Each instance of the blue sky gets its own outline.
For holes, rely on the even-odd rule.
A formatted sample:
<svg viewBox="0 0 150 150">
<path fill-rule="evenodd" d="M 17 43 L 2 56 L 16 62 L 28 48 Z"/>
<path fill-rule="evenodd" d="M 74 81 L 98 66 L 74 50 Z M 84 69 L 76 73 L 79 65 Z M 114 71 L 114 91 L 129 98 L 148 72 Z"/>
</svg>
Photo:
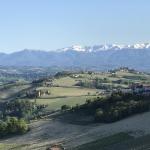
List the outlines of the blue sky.
<svg viewBox="0 0 150 150">
<path fill-rule="evenodd" d="M 59 48 L 78 44 L 85 45 L 103 44 L 107 43 L 126 44 L 126 43 L 131 44 L 137 43 L 150 42 L 150 0 L 0 0 L 0 52 L 11 52 L 21 50 L 26 48 L 31 49 L 53 50 Z"/>
</svg>

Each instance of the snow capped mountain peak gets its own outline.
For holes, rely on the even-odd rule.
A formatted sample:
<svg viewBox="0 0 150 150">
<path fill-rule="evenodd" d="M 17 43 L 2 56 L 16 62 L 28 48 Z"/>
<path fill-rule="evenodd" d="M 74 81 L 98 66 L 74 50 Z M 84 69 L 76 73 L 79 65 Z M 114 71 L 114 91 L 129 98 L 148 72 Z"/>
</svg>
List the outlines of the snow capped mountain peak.
<svg viewBox="0 0 150 150">
<path fill-rule="evenodd" d="M 80 45 L 72 45 L 74 46 L 64 48 L 57 50 L 60 52 L 71 51 L 69 50 L 76 51 L 80 51 L 78 52 L 84 51 L 82 52 L 86 51 L 86 48 Z"/>
<path fill-rule="evenodd" d="M 80 45 L 76 45 L 72 46 L 72 49 L 76 51 L 85 51 L 86 49 L 86 48 Z"/>
<path fill-rule="evenodd" d="M 94 52 L 103 51 L 112 50 L 116 50 L 131 49 L 150 49 L 150 43 L 142 43 L 142 44 L 126 45 L 112 44 L 96 45 L 92 46 L 88 46 L 74 45 L 70 47 L 59 49 L 58 52 L 74 51 L 81 52 Z"/>
</svg>

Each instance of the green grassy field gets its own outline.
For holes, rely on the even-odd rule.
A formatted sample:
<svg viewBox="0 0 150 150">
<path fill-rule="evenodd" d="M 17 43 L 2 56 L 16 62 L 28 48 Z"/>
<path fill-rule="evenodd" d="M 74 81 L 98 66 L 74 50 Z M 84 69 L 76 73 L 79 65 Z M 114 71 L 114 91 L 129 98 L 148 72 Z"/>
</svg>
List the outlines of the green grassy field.
<svg viewBox="0 0 150 150">
<path fill-rule="evenodd" d="M 78 97 L 70 97 L 60 98 L 44 99 L 40 98 L 42 99 L 38 99 L 36 100 L 38 104 L 44 104 L 48 105 L 48 108 L 46 109 L 51 110 L 57 110 L 61 108 L 61 106 L 66 104 L 70 106 L 75 106 L 77 104 L 81 105 L 81 104 L 85 103 L 86 99 L 93 98 L 96 96 L 80 96 Z"/>
<path fill-rule="evenodd" d="M 62 87 L 58 87 L 44 88 L 41 87 L 37 89 L 45 89 L 49 90 L 51 94 L 49 95 L 42 96 L 48 98 L 52 98 L 56 97 L 54 98 L 61 97 L 73 96 L 77 96 L 90 95 L 88 94 L 92 95 L 95 95 L 97 91 L 101 91 L 99 90 L 94 89 L 82 88 L 76 87 L 72 88 Z"/>
<path fill-rule="evenodd" d="M 75 78 L 72 78 L 68 76 L 69 77 L 61 77 L 63 78 L 54 79 L 53 84 L 55 86 L 74 86 L 77 82 Z"/>
<path fill-rule="evenodd" d="M 57 83 L 59 83 L 59 86 L 61 85 L 62 87 L 41 87 L 37 88 L 42 90 L 42 89 L 50 91 L 51 94 L 49 95 L 44 95 L 37 99 L 36 102 L 39 104 L 47 104 L 49 110 L 56 110 L 61 108 L 61 106 L 67 104 L 65 105 L 74 106 L 77 104 L 83 104 L 86 100 L 88 98 L 92 98 L 96 96 L 99 90 L 100 93 L 100 90 L 94 89 L 84 88 L 78 87 L 74 87 L 75 80 L 73 78 L 67 77 L 63 77 L 65 78 L 60 78 L 55 80 L 54 82 Z M 69 85 L 67 88 L 66 85 Z M 64 85 L 66 87 L 63 87 Z"/>
</svg>

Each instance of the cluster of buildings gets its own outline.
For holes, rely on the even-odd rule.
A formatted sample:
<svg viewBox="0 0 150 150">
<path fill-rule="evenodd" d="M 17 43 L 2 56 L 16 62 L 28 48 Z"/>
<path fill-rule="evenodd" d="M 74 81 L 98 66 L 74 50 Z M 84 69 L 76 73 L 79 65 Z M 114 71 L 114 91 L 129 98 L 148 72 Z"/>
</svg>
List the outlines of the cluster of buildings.
<svg viewBox="0 0 150 150">
<path fill-rule="evenodd" d="M 124 93 L 133 93 L 142 94 L 149 95 L 150 93 L 150 85 L 146 84 L 135 83 L 131 85 L 127 88 L 124 88 L 120 90 Z"/>
<path fill-rule="evenodd" d="M 45 95 L 49 95 L 52 93 L 48 90 L 39 90 L 35 89 L 33 90 L 27 91 L 26 93 L 26 97 L 31 98 L 37 98 Z"/>
<path fill-rule="evenodd" d="M 134 93 L 139 93 L 146 94 L 150 94 L 150 85 L 146 84 L 137 84 L 139 83 L 131 85 L 131 89 L 132 89 Z"/>
</svg>

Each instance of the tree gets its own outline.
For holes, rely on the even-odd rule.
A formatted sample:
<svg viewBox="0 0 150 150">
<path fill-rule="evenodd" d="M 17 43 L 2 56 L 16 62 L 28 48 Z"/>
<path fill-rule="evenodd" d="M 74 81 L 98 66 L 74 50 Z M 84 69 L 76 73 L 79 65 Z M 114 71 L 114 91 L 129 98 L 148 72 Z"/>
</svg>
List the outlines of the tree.
<svg viewBox="0 0 150 150">
<path fill-rule="evenodd" d="M 7 129 L 8 133 L 12 133 L 12 134 L 17 132 L 18 119 L 15 117 L 8 117 L 6 121 L 7 125 Z"/>
<path fill-rule="evenodd" d="M 96 109 L 95 116 L 95 120 L 98 121 L 103 121 L 104 117 L 104 113 L 102 109 L 101 108 L 97 108 L 99 109 Z"/>
<path fill-rule="evenodd" d="M 18 119 L 15 117 L 8 117 L 6 121 L 7 126 L 6 131 L 7 129 L 8 134 L 22 134 L 27 132 L 28 130 L 28 126 L 24 119 Z"/>
<path fill-rule="evenodd" d="M 18 122 L 18 133 L 22 134 L 27 132 L 28 130 L 28 126 L 24 119 L 19 119 Z"/>
<path fill-rule="evenodd" d="M 0 137 L 2 137 L 7 134 L 7 123 L 3 122 L 5 121 L 0 121 Z"/>
</svg>

